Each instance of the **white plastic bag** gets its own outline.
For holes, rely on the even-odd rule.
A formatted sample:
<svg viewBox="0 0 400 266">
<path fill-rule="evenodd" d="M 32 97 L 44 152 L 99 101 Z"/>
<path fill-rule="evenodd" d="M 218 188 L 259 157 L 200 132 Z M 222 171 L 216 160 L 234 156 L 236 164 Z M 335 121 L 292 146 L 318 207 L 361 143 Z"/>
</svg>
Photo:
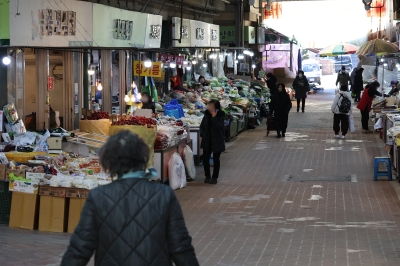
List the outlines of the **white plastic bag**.
<svg viewBox="0 0 400 266">
<path fill-rule="evenodd" d="M 194 162 L 193 153 L 191 149 L 187 144 L 184 149 L 184 160 L 187 176 L 188 179 L 193 180 L 195 179 L 196 174 L 196 170 Z"/>
<path fill-rule="evenodd" d="M 178 153 L 174 153 L 171 157 L 168 163 L 169 183 L 171 188 L 174 190 L 185 187 L 186 185 L 186 181 L 185 168 L 182 160 Z"/>
<path fill-rule="evenodd" d="M 355 132 L 355 128 L 354 119 L 352 115 L 349 115 L 349 124 L 350 132 Z"/>
<path fill-rule="evenodd" d="M 377 130 L 382 129 L 384 125 L 383 126 L 383 122 L 382 118 L 379 118 L 376 123 L 375 122 L 374 129 Z"/>
</svg>

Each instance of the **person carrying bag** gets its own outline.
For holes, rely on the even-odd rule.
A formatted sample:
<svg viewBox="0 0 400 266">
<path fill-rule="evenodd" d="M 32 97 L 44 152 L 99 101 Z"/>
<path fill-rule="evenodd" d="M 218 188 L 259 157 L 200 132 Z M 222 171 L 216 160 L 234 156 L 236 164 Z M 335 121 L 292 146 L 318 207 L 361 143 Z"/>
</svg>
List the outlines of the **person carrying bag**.
<svg viewBox="0 0 400 266">
<path fill-rule="evenodd" d="M 349 119 L 352 114 L 352 100 L 351 95 L 348 91 L 348 87 L 346 85 L 342 85 L 340 89 L 339 93 L 337 93 L 332 104 L 331 109 L 334 114 L 333 125 L 333 129 L 335 133 L 334 137 L 339 139 L 339 131 L 343 132 L 341 138 L 344 139 L 349 129 Z"/>
</svg>

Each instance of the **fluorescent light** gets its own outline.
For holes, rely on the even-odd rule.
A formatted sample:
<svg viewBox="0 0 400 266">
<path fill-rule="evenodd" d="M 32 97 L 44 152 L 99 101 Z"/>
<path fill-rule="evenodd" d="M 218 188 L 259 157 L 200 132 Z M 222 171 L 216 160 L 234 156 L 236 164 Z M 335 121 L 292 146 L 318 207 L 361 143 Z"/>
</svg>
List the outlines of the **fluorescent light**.
<svg viewBox="0 0 400 266">
<path fill-rule="evenodd" d="M 90 76 L 94 75 L 95 71 L 92 69 L 88 69 L 88 73 Z"/>
<path fill-rule="evenodd" d="M 382 65 L 386 66 L 389 64 L 385 63 Z"/>
<path fill-rule="evenodd" d="M 170 62 L 170 68 L 176 68 L 176 62 Z"/>
<path fill-rule="evenodd" d="M 4 65 L 9 65 L 11 62 L 11 58 L 8 56 L 4 57 L 3 57 L 2 61 Z"/>
<path fill-rule="evenodd" d="M 191 66 L 187 66 L 186 68 L 189 72 L 191 70 Z"/>
<path fill-rule="evenodd" d="M 97 86 L 97 90 L 100 91 L 102 91 L 103 88 L 101 82 L 99 82 Z"/>
<path fill-rule="evenodd" d="M 249 52 L 249 56 L 253 57 L 254 56 L 254 52 Z"/>
<path fill-rule="evenodd" d="M 185 59 L 183 62 L 183 65 L 187 65 L 188 63 L 187 59 L 186 61 Z"/>
<path fill-rule="evenodd" d="M 252 68 L 255 69 L 256 67 L 256 65 L 254 64 L 252 64 Z"/>
<path fill-rule="evenodd" d="M 202 58 L 203 56 L 204 55 L 200 54 L 199 53 L 198 58 Z"/>
<path fill-rule="evenodd" d="M 207 63 L 203 63 L 203 65 L 202 65 L 205 69 L 207 67 Z"/>
<path fill-rule="evenodd" d="M 244 55 L 243 54 L 239 54 L 238 57 L 238 59 L 241 59 L 239 60 L 244 59 Z"/>
<path fill-rule="evenodd" d="M 197 63 L 197 61 L 196 60 L 192 60 L 192 65 L 196 65 Z"/>
<path fill-rule="evenodd" d="M 136 102 L 136 99 L 134 95 L 132 95 L 131 100 L 131 102 Z"/>
<path fill-rule="evenodd" d="M 147 68 L 150 68 L 152 65 L 152 61 L 150 59 L 146 59 L 144 62 L 144 66 Z"/>
</svg>

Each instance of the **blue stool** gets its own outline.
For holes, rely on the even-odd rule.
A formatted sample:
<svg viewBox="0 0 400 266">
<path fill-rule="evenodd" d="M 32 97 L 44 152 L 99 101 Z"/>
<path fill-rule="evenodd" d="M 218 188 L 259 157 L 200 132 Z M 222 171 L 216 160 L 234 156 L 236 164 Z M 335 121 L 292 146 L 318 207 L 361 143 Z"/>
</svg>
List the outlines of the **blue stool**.
<svg viewBox="0 0 400 266">
<path fill-rule="evenodd" d="M 375 157 L 374 162 L 374 181 L 377 181 L 377 178 L 380 176 L 387 176 L 390 182 L 391 180 L 392 182 L 392 175 L 390 158 L 386 157 Z M 387 168 L 387 171 L 380 171 L 378 170 L 379 166 L 379 162 L 380 164 L 381 162 L 385 163 Z"/>
</svg>

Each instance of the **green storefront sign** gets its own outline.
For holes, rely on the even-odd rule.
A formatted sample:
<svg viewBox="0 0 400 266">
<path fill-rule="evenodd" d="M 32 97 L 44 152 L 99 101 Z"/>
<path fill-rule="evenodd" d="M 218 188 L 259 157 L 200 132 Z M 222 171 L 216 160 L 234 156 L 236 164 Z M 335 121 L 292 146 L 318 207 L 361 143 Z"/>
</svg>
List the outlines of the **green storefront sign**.
<svg viewBox="0 0 400 266">
<path fill-rule="evenodd" d="M 235 26 L 220 26 L 220 44 L 231 44 L 235 43 L 235 39 L 236 35 Z M 248 26 L 244 26 L 244 41 L 250 44 L 255 44 L 256 35 L 255 34 L 255 27 Z"/>
<path fill-rule="evenodd" d="M 220 44 L 230 44 L 235 43 L 235 26 L 220 26 Z"/>
<path fill-rule="evenodd" d="M 9 1 L 7 0 L 0 0 L 0 45 L 8 45 L 9 43 L 10 35 L 9 16 Z"/>
</svg>

